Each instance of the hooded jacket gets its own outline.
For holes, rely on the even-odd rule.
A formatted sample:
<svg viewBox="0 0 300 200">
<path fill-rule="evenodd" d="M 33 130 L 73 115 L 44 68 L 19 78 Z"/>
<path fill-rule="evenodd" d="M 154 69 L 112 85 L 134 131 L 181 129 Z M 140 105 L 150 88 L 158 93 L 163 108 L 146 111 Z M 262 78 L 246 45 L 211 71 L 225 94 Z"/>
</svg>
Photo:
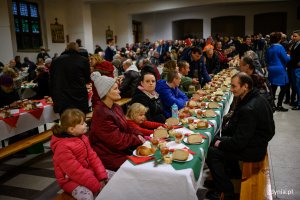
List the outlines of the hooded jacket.
<svg viewBox="0 0 300 200">
<path fill-rule="evenodd" d="M 53 152 L 53 158 L 55 175 L 58 182 L 62 189 L 68 193 L 71 193 L 75 188 L 79 186 L 83 186 L 89 189 L 94 193 L 98 192 L 102 189 L 103 185 L 100 181 L 107 179 L 107 174 L 105 169 L 101 161 L 95 152 L 91 147 L 88 138 L 84 135 L 76 137 L 65 133 L 57 135 L 53 134 L 51 141 L 51 148 Z"/>
<path fill-rule="evenodd" d="M 185 105 L 185 104 L 188 100 L 188 98 L 178 87 L 174 88 L 170 88 L 165 80 L 160 80 L 157 82 L 156 89 L 157 93 L 158 93 L 160 98 L 163 105 L 163 109 L 165 117 L 167 118 L 171 117 L 171 107 L 173 104 L 177 104 L 178 108 L 178 109 L 182 109 Z"/>
</svg>

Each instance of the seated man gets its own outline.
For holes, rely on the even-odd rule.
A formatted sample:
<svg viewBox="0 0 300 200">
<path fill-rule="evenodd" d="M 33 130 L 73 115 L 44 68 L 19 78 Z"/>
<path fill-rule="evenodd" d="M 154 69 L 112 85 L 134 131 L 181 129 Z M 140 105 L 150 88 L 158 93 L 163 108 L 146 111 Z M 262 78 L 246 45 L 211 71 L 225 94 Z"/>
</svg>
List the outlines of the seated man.
<svg viewBox="0 0 300 200">
<path fill-rule="evenodd" d="M 238 161 L 253 162 L 257 162 L 263 160 L 267 151 L 268 142 L 271 140 L 275 133 L 275 125 L 274 123 L 272 109 L 268 102 L 260 95 L 258 90 L 253 87 L 253 82 L 250 76 L 243 72 L 240 72 L 232 77 L 231 82 L 231 92 L 239 99 L 233 115 L 229 122 L 228 126 L 222 130 L 222 134 L 231 135 L 217 138 L 212 142 L 212 146 L 208 148 L 207 160 L 207 164 L 212 175 L 214 185 L 216 188 L 217 192 L 210 192 L 206 194 L 209 199 L 218 199 L 224 195 L 224 199 L 234 199 L 234 187 L 230 180 L 229 174 L 224 170 L 230 162 L 230 169 L 234 169 L 235 175 L 240 171 Z"/>
<path fill-rule="evenodd" d="M 156 91 L 159 95 L 160 98 L 163 105 L 163 109 L 165 117 L 167 118 L 171 117 L 171 108 L 174 103 L 178 105 L 178 109 L 182 109 L 185 105 L 185 104 L 188 100 L 188 97 L 178 88 L 180 84 L 181 79 L 181 75 L 178 72 L 174 71 L 169 72 L 169 73 L 167 77 L 167 81 L 165 80 L 159 80 L 157 83 L 156 87 Z"/>
<path fill-rule="evenodd" d="M 133 64 L 131 59 L 127 59 L 127 60 L 123 62 L 123 68 L 125 72 L 124 74 L 124 78 L 121 83 L 120 86 L 119 91 L 120 89 L 121 94 L 120 94 L 122 98 L 128 97 L 132 97 L 134 94 L 139 82 L 140 74 L 138 71 L 137 67 Z"/>
<path fill-rule="evenodd" d="M 198 82 L 197 78 L 191 78 L 187 76 L 190 70 L 189 65 L 190 64 L 186 61 L 179 61 L 178 63 L 179 71 L 180 75 L 181 73 L 181 78 L 180 87 L 179 85 L 180 90 L 181 90 L 186 93 L 189 91 L 189 87 L 192 85 L 196 85 L 199 84 L 199 80 Z"/>
</svg>

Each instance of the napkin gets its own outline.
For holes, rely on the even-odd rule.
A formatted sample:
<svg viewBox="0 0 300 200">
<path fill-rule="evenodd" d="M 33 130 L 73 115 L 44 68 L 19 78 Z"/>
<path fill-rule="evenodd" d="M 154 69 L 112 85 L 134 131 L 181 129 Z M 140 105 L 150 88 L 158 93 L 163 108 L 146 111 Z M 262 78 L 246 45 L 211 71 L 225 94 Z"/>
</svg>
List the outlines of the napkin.
<svg viewBox="0 0 300 200">
<path fill-rule="evenodd" d="M 144 163 L 155 159 L 155 158 L 150 156 L 146 157 L 141 157 L 131 156 L 127 156 L 127 157 L 132 163 L 136 165 Z"/>
<path fill-rule="evenodd" d="M 11 116 L 13 117 L 3 118 L 2 120 L 9 125 L 14 128 L 16 128 L 16 125 L 19 118 L 19 114 L 17 115 Z"/>
<path fill-rule="evenodd" d="M 42 107 L 38 107 L 40 108 L 37 108 L 33 110 L 27 111 L 32 115 L 38 120 L 39 120 L 43 112 L 44 108 Z"/>
</svg>

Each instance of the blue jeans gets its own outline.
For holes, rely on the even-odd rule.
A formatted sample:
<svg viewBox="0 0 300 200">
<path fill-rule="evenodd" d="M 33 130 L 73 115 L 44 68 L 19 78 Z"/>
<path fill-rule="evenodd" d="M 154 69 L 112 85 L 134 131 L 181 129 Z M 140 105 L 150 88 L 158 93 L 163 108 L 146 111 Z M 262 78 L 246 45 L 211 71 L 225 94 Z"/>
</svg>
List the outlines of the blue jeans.
<svg viewBox="0 0 300 200">
<path fill-rule="evenodd" d="M 293 70 L 293 78 L 296 90 L 297 96 L 297 106 L 300 106 L 300 68 L 297 68 Z"/>
</svg>

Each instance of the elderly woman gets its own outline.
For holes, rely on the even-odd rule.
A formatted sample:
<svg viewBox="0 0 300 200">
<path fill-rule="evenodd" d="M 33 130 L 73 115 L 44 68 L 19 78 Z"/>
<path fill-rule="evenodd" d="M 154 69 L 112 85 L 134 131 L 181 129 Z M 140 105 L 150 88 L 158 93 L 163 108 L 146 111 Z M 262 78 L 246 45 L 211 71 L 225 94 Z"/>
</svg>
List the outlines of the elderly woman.
<svg viewBox="0 0 300 200">
<path fill-rule="evenodd" d="M 120 92 L 116 83 L 114 79 L 106 76 L 101 76 L 100 72 L 95 72 L 91 74 L 91 79 L 93 80 L 99 96 L 101 100 L 98 105 L 94 111 L 91 125 L 90 138 L 91 144 L 93 148 L 104 164 L 105 168 L 113 171 L 117 171 L 122 164 L 127 160 L 126 156 L 131 154 L 134 149 L 139 145 L 143 144 L 145 141 L 141 133 L 134 129 L 130 128 L 121 107 L 113 102 L 120 100 Z"/>
<path fill-rule="evenodd" d="M 140 103 L 149 108 L 146 114 L 146 116 L 147 120 L 161 123 L 165 123 L 165 118 L 163 112 L 163 108 L 162 103 L 157 92 L 155 91 L 156 83 L 156 79 L 154 71 L 148 70 L 142 70 L 141 77 L 140 85 L 139 85 L 137 90 L 132 99 L 131 103 Z"/>
<path fill-rule="evenodd" d="M 275 96 L 278 85 L 280 88 L 276 110 L 278 111 L 285 112 L 289 110 L 281 106 L 283 101 L 284 95 L 286 92 L 288 82 L 289 82 L 287 73 L 286 69 L 286 65 L 290 58 L 287 54 L 284 48 L 280 43 L 281 39 L 281 33 L 279 32 L 274 32 L 276 33 L 271 33 L 270 38 L 271 45 L 267 50 L 265 57 L 267 65 L 268 74 L 268 78 L 272 86 L 272 91 Z"/>
</svg>

